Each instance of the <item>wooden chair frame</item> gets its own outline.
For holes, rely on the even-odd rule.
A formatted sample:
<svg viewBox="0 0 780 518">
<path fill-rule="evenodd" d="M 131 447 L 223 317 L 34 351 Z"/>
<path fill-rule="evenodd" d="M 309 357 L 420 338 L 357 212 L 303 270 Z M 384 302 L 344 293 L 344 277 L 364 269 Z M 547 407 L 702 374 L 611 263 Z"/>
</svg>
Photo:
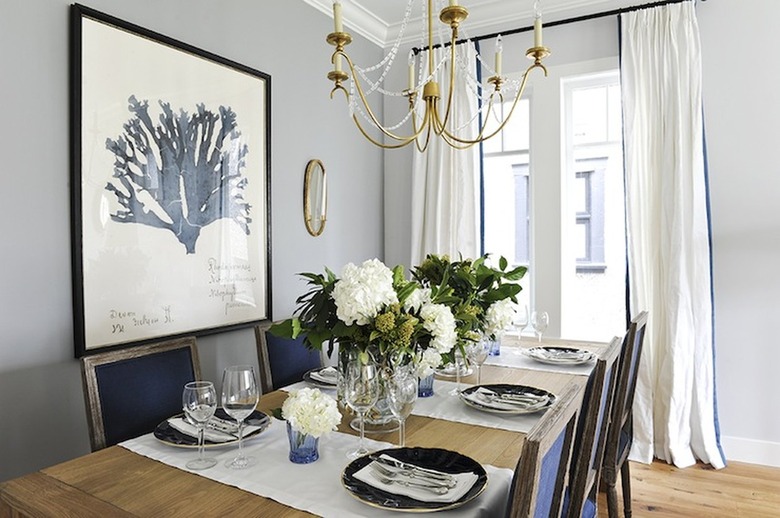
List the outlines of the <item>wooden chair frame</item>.
<svg viewBox="0 0 780 518">
<path fill-rule="evenodd" d="M 512 483 L 511 499 L 507 512 L 508 518 L 524 518 L 532 516 L 537 504 L 537 498 L 543 458 L 559 438 L 561 433 L 566 432 L 551 507 L 551 516 L 560 516 L 563 500 L 562 498 L 572 446 L 577 413 L 580 407 L 581 399 L 578 393 L 580 389 L 577 384 L 569 383 L 563 390 L 554 406 L 550 408 L 526 437 Z"/>
<path fill-rule="evenodd" d="M 92 451 L 96 451 L 106 447 L 106 436 L 96 370 L 99 366 L 182 348 L 189 348 L 192 361 L 193 372 L 197 381 L 201 379 L 200 365 L 195 336 L 182 338 L 101 353 L 81 358 L 81 365 L 82 379 L 90 440 Z"/>
<path fill-rule="evenodd" d="M 611 408 L 618 376 L 616 364 L 623 342 L 623 338 L 615 336 L 606 349 L 601 352 L 591 376 L 591 400 L 587 405 L 585 412 L 581 412 L 579 418 L 584 422 L 578 424 L 578 433 L 582 433 L 582 437 L 577 437 L 579 447 L 578 458 L 574 459 L 570 476 L 568 515 L 571 518 L 579 518 L 582 514 L 587 499 L 596 493 L 607 439 Z M 597 423 L 602 404 L 604 405 L 602 423 Z M 606 402 L 601 402 L 604 394 L 605 382 L 609 384 L 606 390 Z M 607 380 L 607 373 L 611 371 L 611 376 Z"/>
<path fill-rule="evenodd" d="M 258 325 L 254 327 L 255 336 L 261 389 L 264 395 L 274 390 L 271 368 L 270 357 L 268 351 L 266 333 L 272 324 L 269 322 Z"/>
<path fill-rule="evenodd" d="M 622 451 L 620 447 L 621 432 L 626 428 L 633 429 L 632 408 L 638 373 L 631 377 L 631 368 L 634 364 L 638 370 L 649 313 L 643 311 L 631 322 L 621 354 L 619 371 L 611 417 L 602 469 L 601 481 L 607 494 L 608 511 L 610 518 L 619 516 L 616 486 L 618 474 L 620 472 L 625 517 L 630 518 L 631 512 L 630 468 L 627 459 L 633 437 L 631 433 L 628 443 Z"/>
</svg>

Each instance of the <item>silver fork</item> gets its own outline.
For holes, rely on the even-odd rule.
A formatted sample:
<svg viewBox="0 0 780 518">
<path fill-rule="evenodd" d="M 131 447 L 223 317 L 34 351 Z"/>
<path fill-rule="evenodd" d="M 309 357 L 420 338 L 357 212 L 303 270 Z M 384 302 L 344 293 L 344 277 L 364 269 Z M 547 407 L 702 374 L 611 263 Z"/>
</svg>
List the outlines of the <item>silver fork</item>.
<svg viewBox="0 0 780 518">
<path fill-rule="evenodd" d="M 376 462 L 371 464 L 371 468 L 388 478 L 396 478 L 400 476 L 418 480 L 422 483 L 428 484 L 432 486 L 436 486 L 450 488 L 454 488 L 456 484 L 455 480 L 451 478 L 447 479 L 442 479 L 425 476 L 424 474 L 414 472 L 413 470 L 408 470 L 402 469 L 394 470 L 384 466 Z"/>
<path fill-rule="evenodd" d="M 371 473 L 373 477 L 377 479 L 380 483 L 388 485 L 393 484 L 422 489 L 441 495 L 443 495 L 449 492 L 449 488 L 441 486 L 421 483 L 410 480 L 406 480 L 395 478 L 390 478 L 381 474 L 377 471 L 372 471 Z"/>
</svg>

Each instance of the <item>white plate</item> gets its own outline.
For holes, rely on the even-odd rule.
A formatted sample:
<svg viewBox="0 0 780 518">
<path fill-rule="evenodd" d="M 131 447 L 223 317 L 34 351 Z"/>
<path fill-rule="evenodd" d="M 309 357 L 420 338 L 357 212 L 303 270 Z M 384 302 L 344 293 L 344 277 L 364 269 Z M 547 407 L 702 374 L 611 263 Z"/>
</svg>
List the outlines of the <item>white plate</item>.
<svg viewBox="0 0 780 518">
<path fill-rule="evenodd" d="M 525 354 L 531 358 L 542 363 L 556 365 L 580 365 L 591 361 L 596 358 L 595 353 L 587 350 L 569 347 L 551 346 L 540 346 L 525 350 Z"/>
</svg>

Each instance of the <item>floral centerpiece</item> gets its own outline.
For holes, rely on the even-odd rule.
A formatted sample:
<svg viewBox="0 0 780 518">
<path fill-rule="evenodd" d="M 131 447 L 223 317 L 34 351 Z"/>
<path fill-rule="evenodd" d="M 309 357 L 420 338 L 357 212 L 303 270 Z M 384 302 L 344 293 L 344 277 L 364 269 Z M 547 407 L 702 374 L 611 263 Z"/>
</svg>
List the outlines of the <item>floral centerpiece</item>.
<svg viewBox="0 0 780 518">
<path fill-rule="evenodd" d="M 442 302 L 449 306 L 455 318 L 459 347 L 464 347 L 467 343 L 486 338 L 495 340 L 511 322 L 515 312 L 516 296 L 523 289 L 518 282 L 527 272 L 527 268 L 521 265 L 508 270 L 508 262 L 504 257 L 500 257 L 497 267 L 491 266 L 489 262 L 490 257 L 485 255 L 475 260 L 465 259 L 453 261 L 446 255 L 441 256 L 432 254 L 427 256 L 423 263 L 412 270 L 413 278 L 424 287 L 436 286 L 441 295 Z"/>
<path fill-rule="evenodd" d="M 281 411 L 282 417 L 287 423 L 290 446 L 290 460 L 297 463 L 305 463 L 312 462 L 318 458 L 317 442 L 320 437 L 329 432 L 336 430 L 341 420 L 342 416 L 334 399 L 322 393 L 319 389 L 305 388 L 292 392 L 283 404 Z"/>
<path fill-rule="evenodd" d="M 326 343 L 331 354 L 334 342 L 338 342 L 340 352 L 359 357 L 364 363 L 371 357 L 383 367 L 395 368 L 401 365 L 415 364 L 432 369 L 441 362 L 441 355 L 450 351 L 457 342 L 456 321 L 447 300 L 449 289 L 430 284 L 424 289 L 417 280 L 405 280 L 403 267 L 397 266 L 392 270 L 377 259 L 370 259 L 359 265 L 350 263 L 345 266 L 340 278 L 327 268 L 324 274 L 302 273 L 311 289 L 297 299 L 297 307 L 293 317 L 273 325 L 270 332 L 291 339 L 303 334 L 305 345 L 318 350 Z"/>
</svg>

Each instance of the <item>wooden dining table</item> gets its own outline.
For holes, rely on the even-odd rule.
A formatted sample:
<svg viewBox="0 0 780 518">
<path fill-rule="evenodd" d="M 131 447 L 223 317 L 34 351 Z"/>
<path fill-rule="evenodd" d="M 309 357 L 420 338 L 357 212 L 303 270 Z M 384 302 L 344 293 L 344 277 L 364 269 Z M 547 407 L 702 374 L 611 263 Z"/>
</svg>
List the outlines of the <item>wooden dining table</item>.
<svg viewBox="0 0 780 518">
<path fill-rule="evenodd" d="M 107 448 L 0 484 L 0 518 L 24 516 L 133 517 L 250 516 L 279 517 L 311 516 L 311 514 L 258 495 L 173 467 L 132 452 L 120 445 Z M 525 433 L 419 416 L 411 414 L 406 423 L 406 445 L 454 450 L 481 463 L 514 470 L 522 451 Z M 533 386 L 558 394 L 568 383 L 576 384 L 581 398 L 588 376 L 549 371 L 512 368 L 485 364 L 482 368 L 482 383 L 509 383 Z M 280 407 L 288 394 L 281 389 L 262 395 L 258 409 L 268 413 Z M 371 434 L 372 439 L 397 443 L 397 432 Z M 346 415 L 338 431 L 354 434 L 348 423 L 351 417 Z M 476 384 L 476 374 L 461 379 L 464 384 Z"/>
</svg>

